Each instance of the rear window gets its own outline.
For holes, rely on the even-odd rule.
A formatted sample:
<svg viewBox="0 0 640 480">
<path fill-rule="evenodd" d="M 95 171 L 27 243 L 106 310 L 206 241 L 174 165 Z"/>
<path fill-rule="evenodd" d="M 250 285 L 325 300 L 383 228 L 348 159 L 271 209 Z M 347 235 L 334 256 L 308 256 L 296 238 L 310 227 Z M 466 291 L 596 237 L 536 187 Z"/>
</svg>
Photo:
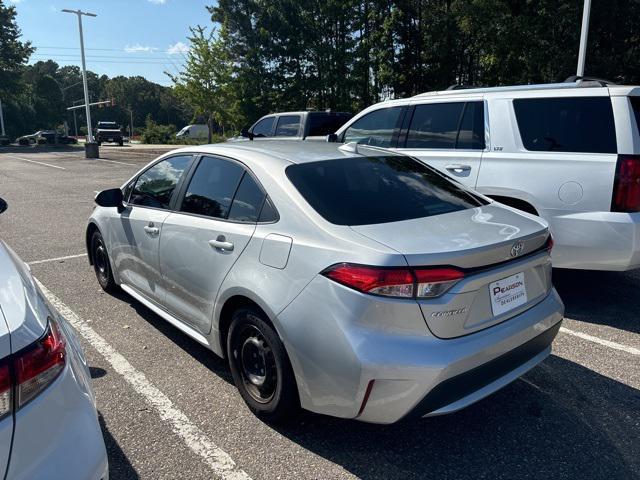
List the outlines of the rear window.
<svg viewBox="0 0 640 480">
<path fill-rule="evenodd" d="M 547 151 L 593 153 L 617 153 L 617 148 L 612 105 L 609 97 L 572 97 L 568 98 L 541 98 L 517 99 L 513 101 L 518 125 L 524 146 L 528 151 Z"/>
<path fill-rule="evenodd" d="M 353 116 L 349 114 L 337 114 L 311 113 L 309 116 L 309 131 L 308 136 L 324 136 L 337 131 L 348 120 Z"/>
<path fill-rule="evenodd" d="M 341 225 L 364 225 L 386 223 L 443 214 L 485 205 L 483 200 L 447 179 L 441 174 L 410 157 L 398 156 L 382 156 L 378 157 L 355 157 L 306 163 L 289 166 L 286 170 L 288 178 L 311 206 L 330 223 Z"/>
</svg>

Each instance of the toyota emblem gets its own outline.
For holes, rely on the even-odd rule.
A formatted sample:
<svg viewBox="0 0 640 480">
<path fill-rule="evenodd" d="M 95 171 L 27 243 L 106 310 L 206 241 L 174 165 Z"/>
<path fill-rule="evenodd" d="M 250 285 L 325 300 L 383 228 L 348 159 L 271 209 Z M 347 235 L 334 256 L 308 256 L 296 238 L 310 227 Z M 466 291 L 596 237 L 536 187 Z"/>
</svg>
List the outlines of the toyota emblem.
<svg viewBox="0 0 640 480">
<path fill-rule="evenodd" d="M 521 242 L 516 242 L 512 247 L 510 253 L 511 257 L 516 257 L 522 254 L 522 253 L 524 249 L 524 244 Z"/>
</svg>

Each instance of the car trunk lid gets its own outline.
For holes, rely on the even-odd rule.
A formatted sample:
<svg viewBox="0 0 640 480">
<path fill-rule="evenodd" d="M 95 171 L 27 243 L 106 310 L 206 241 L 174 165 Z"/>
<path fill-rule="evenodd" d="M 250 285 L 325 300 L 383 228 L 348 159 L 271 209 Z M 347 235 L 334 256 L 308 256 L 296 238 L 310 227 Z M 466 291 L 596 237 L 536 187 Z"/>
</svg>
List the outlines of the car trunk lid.
<svg viewBox="0 0 640 480">
<path fill-rule="evenodd" d="M 390 247 L 404 255 L 409 265 L 413 267 L 438 266 L 453 266 L 464 270 L 465 276 L 446 293 L 436 298 L 418 299 L 425 320 L 432 333 L 441 338 L 454 338 L 478 331 L 509 319 L 541 301 L 551 289 L 551 263 L 545 247 L 548 240 L 548 230 L 542 219 L 496 204 L 440 215 L 392 223 L 350 227 L 355 231 Z"/>
</svg>

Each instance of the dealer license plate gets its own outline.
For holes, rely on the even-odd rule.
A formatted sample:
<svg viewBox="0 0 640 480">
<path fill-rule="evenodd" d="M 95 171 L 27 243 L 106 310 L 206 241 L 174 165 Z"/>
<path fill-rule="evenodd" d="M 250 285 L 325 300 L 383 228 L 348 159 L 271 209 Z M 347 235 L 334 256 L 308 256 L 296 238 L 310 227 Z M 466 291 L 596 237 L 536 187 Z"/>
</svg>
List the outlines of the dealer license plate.
<svg viewBox="0 0 640 480">
<path fill-rule="evenodd" d="M 489 285 L 489 292 L 491 300 L 492 311 L 494 316 L 498 316 L 527 303 L 527 296 L 525 284 L 524 274 L 522 272 L 494 282 Z"/>
</svg>

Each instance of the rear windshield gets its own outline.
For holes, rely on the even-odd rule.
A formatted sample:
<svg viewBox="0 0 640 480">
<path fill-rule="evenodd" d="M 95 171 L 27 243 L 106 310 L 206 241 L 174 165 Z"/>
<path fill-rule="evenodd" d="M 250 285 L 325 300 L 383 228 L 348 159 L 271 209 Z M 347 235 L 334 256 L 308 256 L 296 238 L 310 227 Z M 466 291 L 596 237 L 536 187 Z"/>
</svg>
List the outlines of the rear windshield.
<svg viewBox="0 0 640 480">
<path fill-rule="evenodd" d="M 482 199 L 447 179 L 441 174 L 410 157 L 400 156 L 346 158 L 306 163 L 289 166 L 286 170 L 288 178 L 312 207 L 329 222 L 340 225 L 367 225 L 393 222 L 448 213 L 480 206 L 486 204 Z"/>
<path fill-rule="evenodd" d="M 335 132 L 351 118 L 352 114 L 311 113 L 309 116 L 309 131 L 308 136 L 324 136 Z"/>
<path fill-rule="evenodd" d="M 524 146 L 528 151 L 545 151 L 595 153 L 617 153 L 616 137 L 612 107 L 610 97 L 565 97 L 563 98 L 539 98 L 517 99 L 513 101 L 517 121 Z"/>
</svg>

